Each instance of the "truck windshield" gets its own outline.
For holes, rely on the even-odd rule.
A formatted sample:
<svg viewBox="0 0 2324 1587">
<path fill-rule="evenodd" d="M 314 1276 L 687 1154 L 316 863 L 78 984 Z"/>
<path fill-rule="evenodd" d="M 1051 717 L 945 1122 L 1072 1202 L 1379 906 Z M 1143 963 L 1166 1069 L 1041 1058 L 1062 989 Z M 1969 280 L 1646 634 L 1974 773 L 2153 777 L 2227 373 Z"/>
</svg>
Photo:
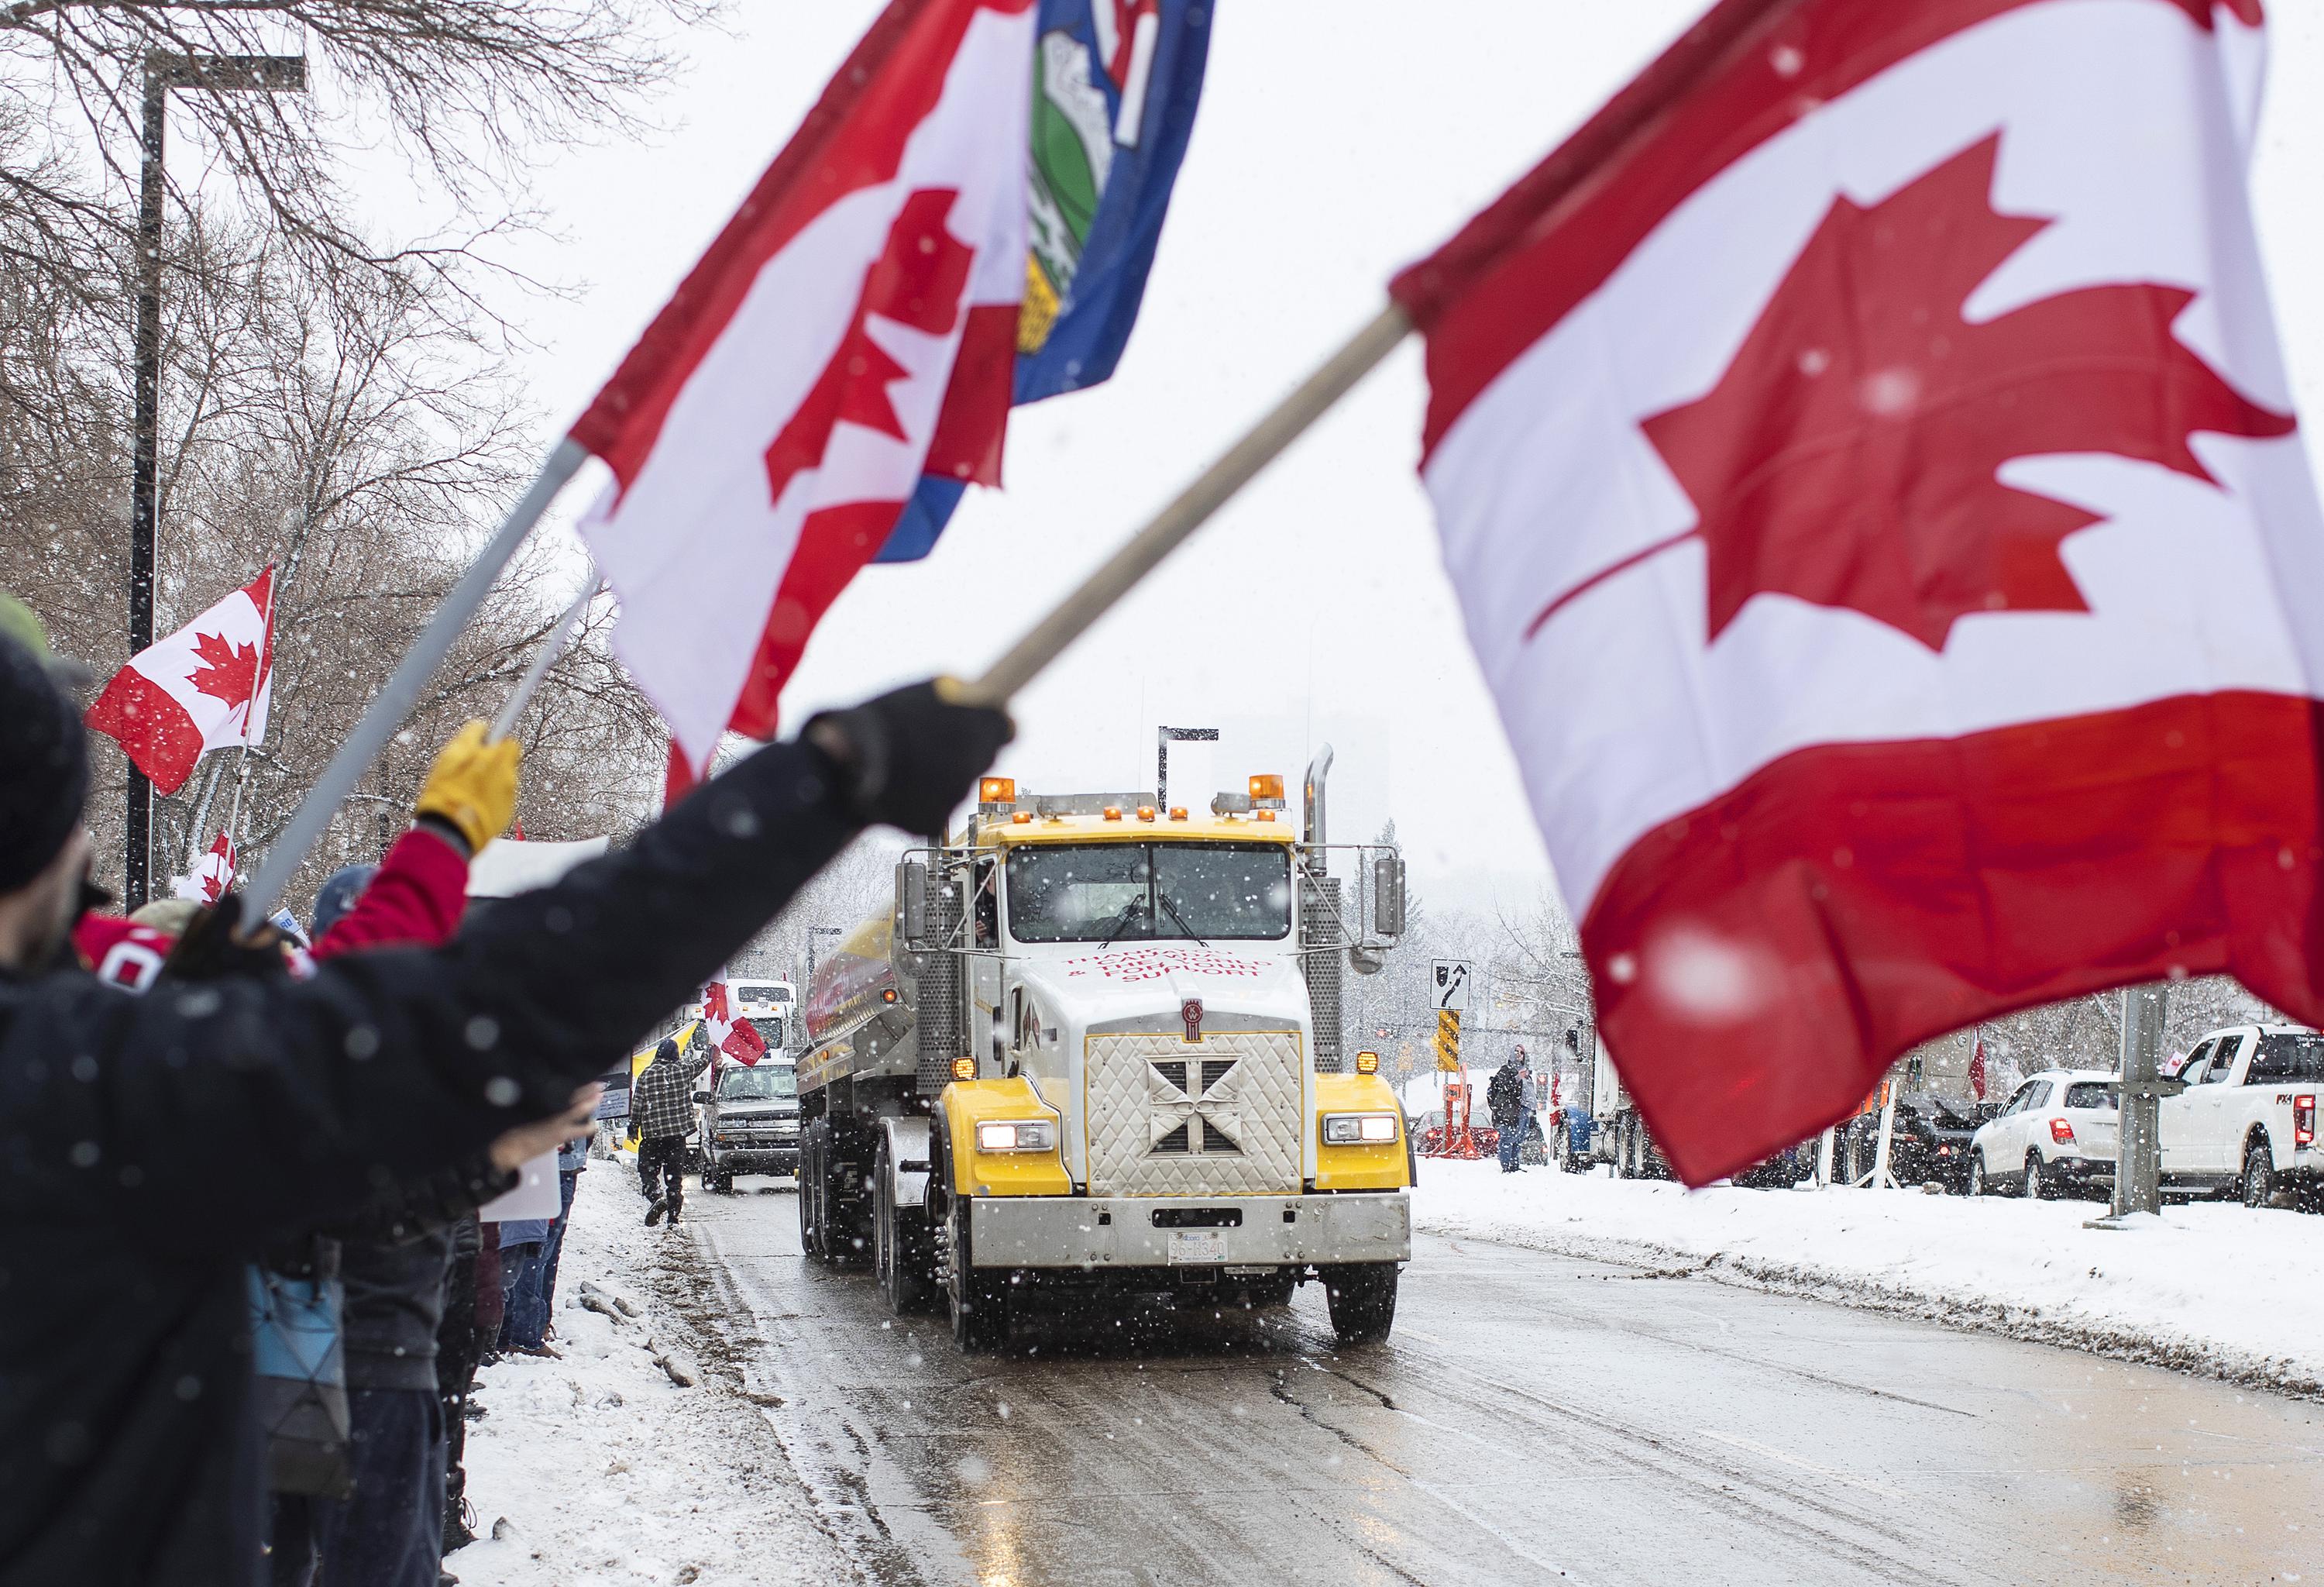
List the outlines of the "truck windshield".
<svg viewBox="0 0 2324 1587">
<path fill-rule="evenodd" d="M 757 1066 L 727 1068 L 721 1075 L 717 1094 L 722 1101 L 759 1101 L 794 1098 L 797 1094 L 797 1069 L 788 1065 L 762 1065 Z"/>
<path fill-rule="evenodd" d="M 780 1049 L 786 1047 L 784 1020 L 781 1015 L 768 1016 L 750 1016 L 749 1021 L 756 1029 L 770 1049 Z"/>
<path fill-rule="evenodd" d="M 1179 939 L 1281 939 L 1291 930 L 1290 854 L 1282 844 L 1185 843 L 1021 845 L 1011 851 L 1007 863 L 1008 917 L 1012 936 L 1024 942 Z"/>
</svg>

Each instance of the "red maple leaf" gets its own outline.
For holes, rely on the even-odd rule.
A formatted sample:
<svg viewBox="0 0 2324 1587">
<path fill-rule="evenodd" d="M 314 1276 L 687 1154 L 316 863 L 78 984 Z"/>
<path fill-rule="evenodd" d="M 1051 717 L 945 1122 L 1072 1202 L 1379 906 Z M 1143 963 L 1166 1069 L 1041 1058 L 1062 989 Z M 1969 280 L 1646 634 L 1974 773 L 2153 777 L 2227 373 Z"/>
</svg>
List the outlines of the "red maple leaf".
<svg viewBox="0 0 2324 1587">
<path fill-rule="evenodd" d="M 257 646 L 232 644 L 223 634 L 195 633 L 195 651 L 201 664 L 189 678 L 193 689 L 224 701 L 229 708 L 248 703 L 254 697 L 256 687 L 260 658 Z"/>
<path fill-rule="evenodd" d="M 1869 614 L 1940 651 L 1961 615 L 1994 610 L 2084 611 L 2089 608 L 2058 553 L 2062 540 L 2098 520 L 2093 513 L 1999 483 L 1996 471 L 2010 458 L 2058 454 L 2114 453 L 2216 484 L 2188 445 L 2193 432 L 2271 438 L 2290 433 L 2295 420 L 2247 401 L 2172 335 L 2172 325 L 2194 295 L 2180 288 L 2127 283 L 2070 291 L 1973 325 L 1960 312 L 1969 295 L 2051 221 L 1997 214 L 1989 202 L 1999 134 L 1960 153 L 1868 209 L 1840 198 L 1825 217 L 1715 388 L 1703 399 L 1645 420 L 1642 426 L 1696 507 L 1708 559 L 1709 635 L 1715 639 L 1753 595 L 1769 592 Z"/>
<path fill-rule="evenodd" d="M 849 329 L 814 386 L 766 452 L 771 500 L 779 501 L 790 479 L 801 470 L 819 466 L 836 424 L 844 420 L 901 439 L 908 438 L 887 387 L 908 373 L 871 337 L 866 322 L 874 314 L 932 336 L 948 333 L 956 321 L 974 252 L 950 235 L 945 222 L 958 195 L 954 189 L 918 189 L 908 196 L 880 255 L 870 267 Z"/>
</svg>

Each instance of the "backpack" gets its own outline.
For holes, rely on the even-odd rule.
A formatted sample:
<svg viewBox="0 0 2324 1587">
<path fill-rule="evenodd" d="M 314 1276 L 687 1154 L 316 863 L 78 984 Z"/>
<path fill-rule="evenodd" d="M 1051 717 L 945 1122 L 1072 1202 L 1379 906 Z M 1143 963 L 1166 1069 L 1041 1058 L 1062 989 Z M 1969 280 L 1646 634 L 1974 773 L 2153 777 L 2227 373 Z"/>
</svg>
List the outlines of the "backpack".
<svg viewBox="0 0 2324 1587">
<path fill-rule="evenodd" d="M 1519 1092 L 1520 1082 L 1515 1071 L 1504 1068 L 1496 1072 L 1488 1087 L 1487 1099 L 1489 1114 L 1498 1122 L 1505 1121 L 1514 1122 L 1521 1109 Z"/>
<path fill-rule="evenodd" d="M 246 1270 L 253 1357 L 252 1394 L 257 1419 L 266 1441 L 270 1487 L 278 1492 L 344 1499 L 353 1493 L 350 1423 L 341 1329 L 344 1302 L 336 1241 L 318 1238 L 311 1242 L 312 1257 L 294 1263 L 252 1264 Z"/>
</svg>

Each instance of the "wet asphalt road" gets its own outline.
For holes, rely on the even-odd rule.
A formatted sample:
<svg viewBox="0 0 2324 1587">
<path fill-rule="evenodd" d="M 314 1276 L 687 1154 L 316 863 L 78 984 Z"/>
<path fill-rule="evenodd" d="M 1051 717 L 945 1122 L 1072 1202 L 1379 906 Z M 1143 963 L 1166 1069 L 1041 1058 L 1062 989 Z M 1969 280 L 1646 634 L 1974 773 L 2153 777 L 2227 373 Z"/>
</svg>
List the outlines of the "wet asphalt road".
<svg viewBox="0 0 2324 1587">
<path fill-rule="evenodd" d="M 1290 1307 L 1133 1342 L 1113 1313 L 1024 1342 L 1009 1356 L 962 1357 L 939 1317 L 891 1319 L 867 1276 L 804 1262 L 788 1181 L 744 1179 L 741 1195 L 688 1197 L 688 1228 L 743 1374 L 829 1523 L 876 1581 L 936 1584 L 1387 1583 L 2324 1582 L 2324 1407 L 2043 1347 L 1719 1285 L 1478 1241 L 1422 1237 L 1405 1275 L 1396 1333 L 1385 1345 L 1342 1351 L 1311 1284 Z"/>
</svg>

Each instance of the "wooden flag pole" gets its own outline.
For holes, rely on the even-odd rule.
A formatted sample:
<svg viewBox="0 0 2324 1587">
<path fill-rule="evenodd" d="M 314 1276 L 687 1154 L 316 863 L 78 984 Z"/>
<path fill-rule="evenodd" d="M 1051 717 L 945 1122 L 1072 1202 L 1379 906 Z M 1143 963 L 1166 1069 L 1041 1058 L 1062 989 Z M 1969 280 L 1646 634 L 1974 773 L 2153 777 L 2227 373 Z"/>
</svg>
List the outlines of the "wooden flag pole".
<svg viewBox="0 0 2324 1587">
<path fill-rule="evenodd" d="M 568 438 L 560 441 L 485 548 L 443 601 L 410 651 L 406 653 L 274 843 L 244 897 L 244 921 L 261 922 L 273 913 L 290 881 L 319 839 L 337 808 L 401 725 L 449 649 L 485 599 L 495 580 L 558 494 L 589 456 L 580 445 Z"/>
<path fill-rule="evenodd" d="M 1003 706 L 1264 468 L 1335 404 L 1409 334 L 1411 324 L 1400 309 L 1390 303 L 1108 559 L 978 678 L 953 686 L 955 698 Z"/>
</svg>

